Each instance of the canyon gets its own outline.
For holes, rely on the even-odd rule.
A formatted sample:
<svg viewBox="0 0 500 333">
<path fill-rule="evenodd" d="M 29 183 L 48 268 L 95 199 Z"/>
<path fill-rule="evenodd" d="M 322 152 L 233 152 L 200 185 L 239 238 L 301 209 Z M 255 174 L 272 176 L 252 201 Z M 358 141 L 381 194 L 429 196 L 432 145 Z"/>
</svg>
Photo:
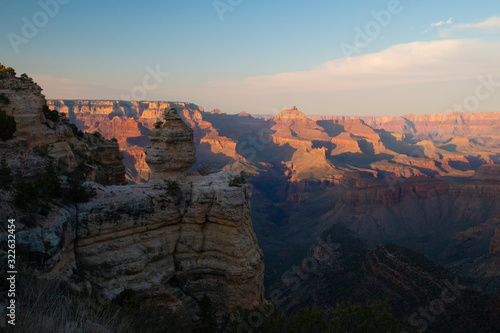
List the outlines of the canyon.
<svg viewBox="0 0 500 333">
<path fill-rule="evenodd" d="M 71 174 L 81 172 L 93 192 L 87 200 L 70 205 L 52 201 L 49 211 L 29 213 L 13 205 L 16 190 L 0 189 L 1 210 L 18 221 L 18 247 L 41 278 L 60 279 L 76 292 L 93 294 L 106 302 L 132 289 L 144 300 L 169 310 L 197 313 L 200 300 L 208 295 L 219 319 L 232 314 L 236 308 L 251 309 L 269 299 L 286 311 L 295 311 L 307 306 L 331 307 L 335 298 L 364 303 L 386 299 L 369 290 L 388 289 L 390 304 L 405 306 L 394 313 L 402 320 L 418 305 L 427 304 L 443 286 L 443 279 L 459 278 L 469 288 L 465 300 L 454 304 L 454 313 L 469 313 L 467 301 L 485 304 L 484 317 L 464 319 L 467 325 L 483 319 L 494 325 L 495 312 L 488 312 L 496 300 L 482 293 L 496 295 L 500 289 L 500 146 L 498 113 L 427 115 L 396 117 L 369 117 L 307 116 L 295 106 L 272 117 L 259 117 L 243 112 L 231 116 L 218 110 L 207 112 L 195 104 L 179 102 L 60 100 L 45 101 L 40 88 L 31 79 L 1 75 L 0 92 L 5 97 L 0 107 L 15 118 L 18 125 L 14 138 L 0 143 L 0 152 L 11 169 L 20 171 L 25 179 L 37 182 L 52 163 L 56 165 L 66 187 Z M 321 263 L 320 270 L 297 291 L 289 291 L 278 305 L 271 292 L 282 287 L 284 273 L 309 254 L 318 252 L 318 242 L 327 235 L 335 239 L 332 260 Z M 344 292 L 325 298 L 332 290 L 332 280 L 340 284 L 349 276 Z M 355 287 L 371 295 L 367 298 L 353 291 Z M 3 233 L 0 242 L 4 247 L 7 237 Z M 444 325 L 455 317 L 444 316 Z M 397 270 L 399 279 L 390 275 Z"/>
<path fill-rule="evenodd" d="M 132 101 L 51 100 L 49 106 L 65 113 L 82 129 L 89 132 L 98 131 L 108 138 L 116 137 L 124 154 L 128 182 L 145 183 L 149 177 L 143 149 L 150 144 L 147 135 L 162 118 L 162 109 L 176 107 L 185 123 L 192 128 L 197 151 L 196 162 L 190 171 L 209 165 L 211 169 L 235 172 L 246 171 L 253 188 L 252 211 L 254 226 L 269 268 L 291 260 L 293 249 L 308 246 L 323 231 L 337 223 L 343 223 L 374 245 L 391 242 L 419 251 L 463 277 L 469 285 L 479 290 L 494 293 L 500 290 L 500 265 L 498 253 L 500 148 L 500 114 L 455 112 L 446 114 L 413 115 L 387 117 L 307 116 L 294 106 L 272 117 L 253 116 L 245 112 L 233 115 L 214 110 L 209 112 L 191 103 Z"/>
<path fill-rule="evenodd" d="M 205 112 L 203 108 L 190 103 L 160 102 L 60 100 L 50 100 L 47 105 L 69 115 L 70 120 L 83 130 L 89 132 L 98 131 L 109 139 L 116 137 L 124 154 L 128 180 L 137 184 L 149 180 L 142 149 L 149 144 L 147 135 L 157 121 L 162 121 L 162 110 L 171 107 L 177 108 L 182 118 L 194 131 L 194 140 L 199 152 L 197 165 L 210 164 L 214 169 L 235 170 L 244 170 L 250 173 L 261 173 L 271 168 L 283 168 L 283 173 L 290 176 L 290 181 L 326 181 L 337 183 L 345 172 L 356 171 L 366 171 L 377 177 L 393 176 L 406 178 L 420 175 L 433 176 L 470 177 L 481 164 L 496 164 L 500 162 L 500 122 L 498 113 L 481 113 L 473 114 L 458 112 L 442 115 L 410 115 L 399 117 L 308 117 L 295 107 L 272 117 L 255 117 L 243 112 L 237 115 L 228 115 L 219 111 Z"/>
</svg>

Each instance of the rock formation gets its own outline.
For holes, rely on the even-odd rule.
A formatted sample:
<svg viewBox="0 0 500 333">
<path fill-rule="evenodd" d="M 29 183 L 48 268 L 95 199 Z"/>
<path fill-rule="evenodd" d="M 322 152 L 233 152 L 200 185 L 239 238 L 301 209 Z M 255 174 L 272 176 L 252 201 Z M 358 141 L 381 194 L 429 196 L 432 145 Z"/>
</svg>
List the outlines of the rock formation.
<svg viewBox="0 0 500 333">
<path fill-rule="evenodd" d="M 238 306 L 249 308 L 263 302 L 263 256 L 257 244 L 250 217 L 250 187 L 229 187 L 230 174 L 220 173 L 207 176 L 192 176 L 188 178 L 189 182 L 181 184 L 179 192 L 170 193 L 165 188 L 148 185 L 128 187 L 111 187 L 102 190 L 97 198 L 88 204 L 81 205 L 75 243 L 75 256 L 79 271 L 86 272 L 81 276 L 95 287 L 104 298 L 113 298 L 126 288 L 134 289 L 139 294 L 160 298 L 171 306 L 193 307 L 206 293 L 216 305 L 217 309 L 226 313 Z"/>
<path fill-rule="evenodd" d="M 496 164 L 493 164 L 489 165 L 482 165 L 475 173 L 473 177 L 475 179 L 483 180 L 488 181 L 500 181 L 500 165 Z"/>
<path fill-rule="evenodd" d="M 18 77 L 7 73 L 0 73 L 0 93 L 8 103 L 1 103 L 0 109 L 4 110 L 10 115 L 14 116 L 17 126 L 15 134 L 16 138 L 2 144 L 0 148 L 0 155 L 9 157 L 7 162 L 28 177 L 35 177 L 42 174 L 46 164 L 52 158 L 65 174 L 73 172 L 76 168 L 87 168 L 90 172 L 86 172 L 87 180 L 110 184 L 123 184 L 125 180 L 125 169 L 122 163 L 123 156 L 120 152 L 118 143 L 105 140 L 102 136 L 81 133 L 77 133 L 77 127 L 71 127 L 67 118 L 58 116 L 59 120 L 48 120 L 43 112 L 51 112 L 46 105 L 46 100 L 41 93 L 42 89 L 27 76 Z M 31 154 L 34 150 L 37 154 Z"/>
<path fill-rule="evenodd" d="M 27 142 L 30 148 L 37 146 L 46 144 L 54 140 L 53 136 L 48 135 L 49 126 L 45 126 L 46 120 L 41 110 L 45 102 L 44 95 L 41 94 L 42 89 L 35 83 L 28 79 L 16 77 L 7 73 L 0 73 L 0 93 L 10 102 L 0 104 L 0 109 L 4 110 L 10 115 L 14 116 L 17 124 L 16 136 L 24 138 Z"/>
<path fill-rule="evenodd" d="M 177 180 L 185 177 L 185 171 L 192 167 L 196 160 L 196 149 L 194 143 L 193 130 L 186 125 L 178 114 L 175 108 L 170 108 L 165 110 L 164 117 L 165 122 L 163 126 L 151 130 L 149 134 L 149 138 L 151 145 L 143 149 L 146 155 L 146 161 L 151 169 L 150 182 L 161 182 L 164 180 L 173 179 Z"/>
<path fill-rule="evenodd" d="M 197 151 L 196 167 L 208 164 L 214 169 L 245 171 L 254 175 L 252 181 L 254 195 L 252 208 L 254 224 L 270 265 L 275 265 L 271 255 L 284 249 L 266 245 L 293 239 L 294 246 L 335 221 L 345 222 L 355 231 L 374 242 L 393 241 L 425 253 L 470 280 L 471 284 L 494 292 L 500 289 L 500 284 L 488 277 L 500 276 L 498 263 L 490 259 L 489 245 L 495 253 L 497 244 L 493 235 L 497 225 L 494 218 L 497 213 L 500 154 L 499 137 L 500 130 L 499 113 L 469 113 L 463 112 L 429 115 L 408 115 L 400 117 L 309 117 L 294 107 L 273 117 L 263 117 L 227 114 L 219 111 L 205 112 L 201 107 L 187 103 L 100 101 L 53 101 L 55 107 L 68 108 L 78 121 L 97 130 L 108 131 L 109 123 L 115 116 L 128 121 L 126 126 L 112 134 L 119 135 L 122 130 L 124 137 L 117 137 L 124 151 L 130 180 L 140 182 L 147 180 L 147 167 L 142 149 L 150 144 L 147 134 L 162 117 L 163 107 L 175 107 L 186 124 L 192 128 Z M 476 261 L 481 268 L 466 264 L 457 267 L 452 252 L 460 259 L 487 257 Z M 477 236 L 476 226 L 483 231 Z M 484 267 L 492 267 L 485 274 Z"/>
<path fill-rule="evenodd" d="M 250 309 L 264 301 L 263 279 L 264 265 L 263 256 L 252 227 L 250 204 L 251 190 L 248 184 L 229 185 L 236 175 L 228 173 L 206 173 L 186 176 L 184 172 L 196 162 L 193 130 L 183 123 L 175 109 L 169 107 L 163 116 L 167 124 L 151 133 L 151 146 L 146 149 L 147 160 L 152 171 L 152 179 L 161 184 L 106 186 L 96 183 L 86 183 L 94 188 L 96 195 L 87 202 L 62 207 L 54 205 L 48 216 L 37 215 L 37 225 L 17 224 L 17 251 L 26 253 L 29 262 L 39 270 L 40 275 L 65 281 L 75 290 L 97 293 L 102 299 L 112 299 L 126 289 L 133 289 L 138 295 L 175 310 L 182 308 L 197 314 L 198 303 L 205 294 L 211 299 L 219 316 L 230 314 L 236 307 Z M 8 164 L 14 171 L 27 169 L 34 174 L 42 174 L 45 164 L 56 156 L 62 170 L 77 164 L 89 179 L 98 180 L 104 175 L 103 183 L 120 183 L 124 174 L 117 142 L 107 141 L 98 133 L 76 133 L 66 120 L 50 123 L 41 116 L 41 109 L 32 110 L 26 107 L 42 123 L 34 122 L 41 130 L 30 131 L 20 119 L 20 132 L 31 135 L 28 140 L 19 137 L 0 143 L 0 155 L 8 157 Z M 0 210 L 18 221 L 27 213 L 13 206 L 13 192 L 0 188 Z M 119 103 L 106 103 L 100 108 L 90 104 L 83 107 L 91 114 L 97 115 L 107 108 L 113 108 L 117 114 L 135 114 Z M 46 142 L 49 156 L 35 153 L 28 146 L 37 147 L 37 142 Z M 25 105 L 35 105 L 41 89 L 35 89 L 35 95 L 26 94 Z M 24 110 L 12 97 L 9 112 Z M 2 229 L 0 239 L 1 249 L 6 249 L 7 237 Z M 70 118 L 75 118 L 70 108 L 63 109 Z M 118 118 L 114 118 L 114 123 L 123 124 Z M 158 102 L 156 106 L 164 106 L 169 104 Z M 167 184 L 163 184 L 163 179 L 172 180 Z"/>
<path fill-rule="evenodd" d="M 498 144 L 500 127 L 497 113 L 486 113 L 470 114 L 462 112 L 439 115 L 411 115 L 400 117 L 308 117 L 294 106 L 271 118 L 250 117 L 243 113 L 231 115 L 220 112 L 204 112 L 203 108 L 187 103 L 105 101 L 51 101 L 52 106 L 69 114 L 70 118 L 83 129 L 100 132 L 109 139 L 116 137 L 126 157 L 127 178 L 132 182 L 141 183 L 147 181 L 149 171 L 141 151 L 150 144 L 148 133 L 157 121 L 161 121 L 164 108 L 175 107 L 186 124 L 193 129 L 194 140 L 198 150 L 198 160 L 194 166 L 201 166 L 210 163 L 217 169 L 228 170 L 244 170 L 250 173 L 260 173 L 267 170 L 261 163 L 267 163 L 275 168 L 285 163 L 287 168 L 279 173 L 292 177 L 291 181 L 315 181 L 338 182 L 344 173 L 359 168 L 376 174 L 380 177 L 393 176 L 406 178 L 419 175 L 431 177 L 442 176 L 469 177 L 483 164 L 500 164 Z M 324 149 L 324 154 L 318 151 L 312 149 Z M 312 163 L 302 163 L 308 160 Z"/>
<path fill-rule="evenodd" d="M 19 251 L 25 251 L 33 265 L 40 268 L 44 276 L 58 278 L 68 282 L 78 291 L 96 292 L 102 299 L 112 299 L 126 289 L 132 289 L 141 296 L 150 298 L 175 310 L 182 308 L 196 313 L 197 303 L 205 294 L 211 299 L 220 315 L 228 313 L 237 307 L 252 308 L 265 300 L 263 295 L 264 261 L 252 225 L 250 209 L 250 187 L 246 185 L 239 187 L 229 186 L 229 179 L 235 175 L 227 173 L 192 176 L 175 192 L 159 185 L 115 186 L 102 187 L 96 184 L 97 196 L 90 202 L 79 205 L 78 212 L 73 209 L 66 208 L 59 211 L 48 220 L 44 228 L 19 230 L 17 236 Z M 0 244 L 6 244 L 6 236 L 0 236 Z"/>
</svg>

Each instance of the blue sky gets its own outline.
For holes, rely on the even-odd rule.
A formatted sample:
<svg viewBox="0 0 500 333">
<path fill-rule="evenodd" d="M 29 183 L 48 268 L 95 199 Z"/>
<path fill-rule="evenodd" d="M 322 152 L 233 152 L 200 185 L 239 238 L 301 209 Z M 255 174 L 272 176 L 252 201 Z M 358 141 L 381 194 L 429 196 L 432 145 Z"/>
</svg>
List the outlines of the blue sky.
<svg viewBox="0 0 500 333">
<path fill-rule="evenodd" d="M 62 0 L 20 1 L 0 0 L 0 62 L 13 67 L 20 73 L 26 72 L 41 85 L 47 98 L 175 100 L 193 102 L 208 110 L 218 107 L 224 112 L 235 113 L 245 110 L 250 113 L 273 114 L 294 104 L 307 114 L 358 115 L 399 115 L 411 113 L 449 112 L 468 102 L 463 111 L 500 111 L 500 87 L 496 87 L 487 98 L 480 98 L 476 106 L 473 102 L 480 75 L 494 83 L 500 80 L 500 4 L 499 0 L 471 1 L 392 0 L 388 1 L 277 1 L 241 0 L 126 1 Z M 351 48 L 360 31 L 369 38 L 353 52 Z M 374 13 L 389 13 L 390 21 L 376 21 Z M 26 35 L 26 23 L 35 25 L 37 32 Z M 163 73 L 158 80 L 148 76 L 150 71 Z"/>
</svg>

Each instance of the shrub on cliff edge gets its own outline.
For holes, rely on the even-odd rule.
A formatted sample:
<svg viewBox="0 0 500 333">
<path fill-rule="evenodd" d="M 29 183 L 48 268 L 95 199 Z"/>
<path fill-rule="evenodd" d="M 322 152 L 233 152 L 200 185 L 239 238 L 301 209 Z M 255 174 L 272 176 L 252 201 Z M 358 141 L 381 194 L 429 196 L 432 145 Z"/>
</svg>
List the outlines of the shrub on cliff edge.
<svg viewBox="0 0 500 333">
<path fill-rule="evenodd" d="M 230 180 L 229 185 L 229 186 L 234 187 L 241 187 L 242 185 L 247 183 L 246 178 L 246 174 L 244 171 L 240 171 L 240 176 L 236 176 Z"/>
<path fill-rule="evenodd" d="M 14 135 L 15 132 L 17 128 L 17 125 L 15 120 L 13 116 L 7 115 L 6 111 L 2 110 L 0 110 L 0 138 L 3 142 L 4 141 L 11 139 Z"/>
<path fill-rule="evenodd" d="M 11 75 L 15 76 L 16 74 L 15 70 L 11 67 L 6 67 L 0 63 L 0 73 L 3 74 L 5 73 Z"/>
<path fill-rule="evenodd" d="M 60 120 L 60 116 L 58 111 L 56 110 L 52 110 L 46 105 L 45 104 L 42 108 L 43 113 L 46 119 L 50 120 L 54 122 L 58 122 Z"/>
<path fill-rule="evenodd" d="M 166 187 L 166 191 L 167 195 L 176 197 L 181 195 L 182 191 L 181 192 L 181 188 L 178 182 L 174 180 L 175 181 L 169 180 L 164 180 L 165 185 Z"/>
<path fill-rule="evenodd" d="M 3 104 L 7 105 L 10 104 L 10 99 L 3 93 L 1 94 L 0 95 L 0 103 Z"/>
</svg>

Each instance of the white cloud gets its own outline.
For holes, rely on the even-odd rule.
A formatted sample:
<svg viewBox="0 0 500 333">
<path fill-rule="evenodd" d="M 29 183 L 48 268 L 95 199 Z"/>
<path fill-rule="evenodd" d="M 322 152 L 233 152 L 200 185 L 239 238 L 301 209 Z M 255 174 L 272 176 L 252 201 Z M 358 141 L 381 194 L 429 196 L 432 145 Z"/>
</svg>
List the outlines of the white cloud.
<svg viewBox="0 0 500 333">
<path fill-rule="evenodd" d="M 381 52 L 353 57 L 348 60 L 342 58 L 329 61 L 308 71 L 289 72 L 263 76 L 250 77 L 243 80 L 210 81 L 208 89 L 215 93 L 221 91 L 238 95 L 245 94 L 270 94 L 337 91 L 365 88 L 395 86 L 410 84 L 458 80 L 475 79 L 480 75 L 500 76 L 500 65 L 497 58 L 500 53 L 500 43 L 487 43 L 476 40 L 443 40 L 427 42 L 417 42 L 395 45 Z"/>
<path fill-rule="evenodd" d="M 422 33 L 426 33 L 432 29 L 432 28 L 441 26 L 446 25 L 452 24 L 453 22 L 453 18 L 450 18 L 446 21 L 442 21 L 444 20 L 437 22 L 429 24 L 431 25 Z"/>
<path fill-rule="evenodd" d="M 458 32 L 462 31 L 474 31 L 482 33 L 500 33 L 500 16 L 495 16 L 497 17 L 492 17 L 484 21 L 476 23 L 457 24 L 445 29 L 440 30 L 440 35 L 443 37 L 449 37 Z"/>
</svg>

